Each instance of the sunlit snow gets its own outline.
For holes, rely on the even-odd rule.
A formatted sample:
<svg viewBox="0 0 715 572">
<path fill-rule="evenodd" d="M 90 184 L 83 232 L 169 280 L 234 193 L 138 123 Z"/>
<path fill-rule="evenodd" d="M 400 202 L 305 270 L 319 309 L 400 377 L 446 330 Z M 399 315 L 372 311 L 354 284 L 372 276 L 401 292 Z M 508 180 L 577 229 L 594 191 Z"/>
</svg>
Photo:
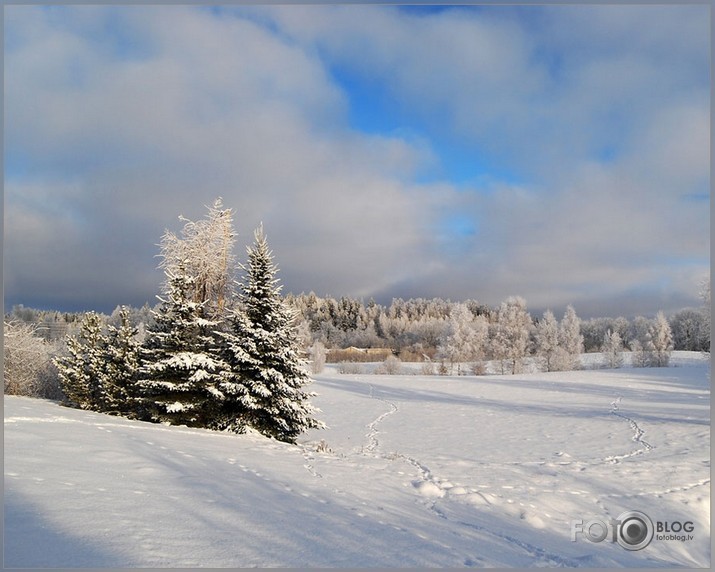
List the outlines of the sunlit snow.
<svg viewBox="0 0 715 572">
<path fill-rule="evenodd" d="M 329 366 L 310 388 L 319 394 L 313 400 L 329 429 L 305 434 L 296 447 L 254 435 L 237 435 L 143 423 L 62 407 L 50 401 L 5 396 L 5 567 L 462 567 L 466 566 L 707 567 L 710 563 L 709 515 L 710 400 L 708 363 L 697 353 L 675 352 L 670 368 L 601 370 L 478 377 L 435 377 L 419 375 L 342 375 Z M 692 540 L 660 540 L 656 537 L 644 550 L 628 551 L 616 543 L 571 539 L 572 521 L 613 518 L 627 510 L 643 511 L 655 522 L 693 522 Z"/>
</svg>

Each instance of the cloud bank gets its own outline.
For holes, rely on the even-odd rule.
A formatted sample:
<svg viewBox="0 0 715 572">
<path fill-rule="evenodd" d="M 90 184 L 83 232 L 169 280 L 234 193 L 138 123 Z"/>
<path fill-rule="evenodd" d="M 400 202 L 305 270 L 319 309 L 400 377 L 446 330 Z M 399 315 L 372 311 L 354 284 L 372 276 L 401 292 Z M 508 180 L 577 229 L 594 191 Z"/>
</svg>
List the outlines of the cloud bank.
<svg viewBox="0 0 715 572">
<path fill-rule="evenodd" d="M 561 308 L 571 302 L 583 314 L 648 313 L 697 303 L 698 281 L 709 274 L 710 119 L 709 22 L 706 6 L 637 6 L 467 7 L 441 10 L 357 5 L 218 8 L 178 7 L 7 7 L 5 19 L 5 303 L 72 309 L 110 309 L 121 303 L 152 302 L 162 277 L 156 269 L 156 245 L 165 228 L 179 229 L 178 214 L 198 219 L 217 195 L 235 210 L 240 242 L 249 242 L 253 228 L 263 221 L 287 291 L 371 297 L 387 302 L 393 296 L 472 298 L 494 305 L 511 293 L 524 296 L 533 308 Z"/>
</svg>

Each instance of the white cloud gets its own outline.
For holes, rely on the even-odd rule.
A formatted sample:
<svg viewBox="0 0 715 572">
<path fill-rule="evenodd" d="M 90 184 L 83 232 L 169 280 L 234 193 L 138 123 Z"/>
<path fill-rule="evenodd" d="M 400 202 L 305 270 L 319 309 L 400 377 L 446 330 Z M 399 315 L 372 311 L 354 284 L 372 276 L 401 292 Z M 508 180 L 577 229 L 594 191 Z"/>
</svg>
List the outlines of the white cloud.
<svg viewBox="0 0 715 572">
<path fill-rule="evenodd" d="M 27 157 L 37 175 L 10 173 L 15 189 L 8 193 L 6 216 L 10 233 L 7 295 L 15 300 L 46 271 L 57 272 L 71 261 L 73 281 L 86 284 L 113 284 L 139 296 L 133 284 L 154 284 L 122 270 L 130 265 L 145 273 L 156 263 L 151 252 L 165 226 L 178 227 L 177 215 L 203 217 L 203 206 L 219 195 L 236 211 L 240 235 L 248 242 L 252 228 L 262 220 L 281 261 L 286 279 L 292 276 L 295 287 L 365 294 L 407 272 L 403 261 L 413 259 L 428 240 L 424 228 L 430 216 L 429 204 L 408 181 L 421 162 L 431 160 L 424 142 L 352 132 L 347 125 L 344 95 L 332 84 L 316 56 L 242 19 L 219 20 L 207 13 L 181 8 L 129 11 L 144 23 L 136 28 L 152 34 L 153 49 L 138 59 L 116 59 L 110 50 L 95 49 L 96 37 L 78 36 L 64 20 L 58 22 L 41 9 L 16 8 L 10 13 L 34 14 L 43 44 L 18 42 L 7 55 L 7 71 L 12 79 L 7 99 L 9 114 L 8 139 L 12 154 Z M 25 224 L 21 211 L 29 201 L 68 210 L 69 220 L 49 212 L 38 224 Z M 98 53 L 83 63 L 81 88 L 69 81 L 75 53 Z M 46 244 L 55 235 L 55 249 L 27 248 L 27 244 Z M 79 217 L 91 221 L 90 227 L 66 225 Z M 49 68 L 58 76 L 50 82 L 43 78 Z M 47 231 L 34 235 L 38 225 Z"/>
<path fill-rule="evenodd" d="M 703 271 L 703 264 L 669 266 L 668 259 L 708 257 L 709 221 L 700 202 L 682 199 L 703 192 L 709 182 L 708 26 L 697 7 L 533 7 L 446 11 L 429 16 L 408 15 L 396 7 L 358 6 L 243 7 L 220 12 L 186 7 L 14 7 L 6 9 L 6 151 L 10 170 L 6 176 L 6 297 L 16 300 L 45 280 L 47 268 L 65 285 L 49 300 L 59 304 L 62 295 L 95 300 L 129 291 L 132 304 L 151 297 L 158 279 L 154 246 L 166 226 L 178 227 L 177 214 L 196 219 L 218 194 L 234 209 L 242 241 L 250 241 L 251 229 L 263 220 L 289 288 L 335 294 L 473 297 L 495 304 L 507 294 L 524 294 L 533 306 L 621 296 L 667 278 L 684 297 L 688 278 Z M 416 128 L 365 135 L 350 126 L 350 96 L 330 74 L 339 66 L 384 85 Z M 477 189 L 449 182 L 422 184 L 419 175 L 440 162 L 440 137 L 472 149 L 481 161 L 514 173 L 518 183 L 487 176 Z M 445 232 L 445 222 L 456 216 L 474 222 L 475 234 Z"/>
</svg>

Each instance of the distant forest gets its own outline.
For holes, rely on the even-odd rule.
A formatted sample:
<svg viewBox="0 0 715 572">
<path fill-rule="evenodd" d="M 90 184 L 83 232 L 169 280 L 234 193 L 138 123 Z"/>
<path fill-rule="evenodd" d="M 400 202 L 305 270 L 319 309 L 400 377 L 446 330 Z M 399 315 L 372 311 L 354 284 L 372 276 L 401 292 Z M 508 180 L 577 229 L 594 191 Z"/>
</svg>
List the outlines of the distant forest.
<svg viewBox="0 0 715 572">
<path fill-rule="evenodd" d="M 397 355 L 404 361 L 423 361 L 426 355 L 433 360 L 447 331 L 456 308 L 467 308 L 475 320 L 486 320 L 487 325 L 498 323 L 499 308 L 491 308 L 474 300 L 455 302 L 438 298 L 428 299 L 394 299 L 389 306 L 350 297 L 320 297 L 312 293 L 295 295 L 289 293 L 284 300 L 296 313 L 296 331 L 302 348 L 306 351 L 316 342 L 321 342 L 329 351 L 350 348 L 383 348 Z M 618 333 L 626 349 L 635 341 L 642 341 L 654 319 L 639 316 L 632 319 L 604 317 L 578 321 L 584 352 L 600 352 L 607 333 Z M 710 351 L 710 322 L 709 307 L 684 308 L 666 317 L 672 333 L 673 350 Z M 78 332 L 84 313 L 71 313 L 33 309 L 18 304 L 5 317 L 5 321 L 15 321 L 34 325 L 37 335 L 49 341 L 57 341 Z M 153 326 L 153 311 L 157 308 L 147 304 L 140 308 L 128 307 L 132 324 L 142 333 Z M 544 316 L 529 316 L 530 349 L 536 351 L 536 334 L 539 323 L 544 321 Z M 98 314 L 104 324 L 118 326 L 120 309 L 119 305 L 110 315 Z"/>
<path fill-rule="evenodd" d="M 703 285 L 701 307 L 680 310 L 667 318 L 662 311 L 654 317 L 580 319 L 571 304 L 559 318 L 549 310 L 532 317 L 524 298 L 512 295 L 494 308 L 474 300 L 455 302 L 438 298 L 394 299 L 389 306 L 348 297 L 320 297 L 314 293 L 284 296 L 262 224 L 255 232 L 245 265 L 232 254 L 235 238 L 232 209 L 224 208 L 220 197 L 209 207 L 205 218 L 196 222 L 180 217 L 184 225 L 179 235 L 167 230 L 160 241 L 160 266 L 165 276 L 157 306 L 136 308 L 119 306 L 109 315 L 94 313 L 65 313 L 15 306 L 4 320 L 4 393 L 60 399 L 67 405 L 149 421 L 242 432 L 250 429 L 291 443 L 306 429 L 323 427 L 308 399 L 314 394 L 304 389 L 310 382 L 307 366 L 317 375 L 327 362 L 340 363 L 342 372 L 351 373 L 355 362 L 382 362 L 379 373 L 399 374 L 401 362 L 422 362 L 422 375 L 483 375 L 490 371 L 505 374 L 523 373 L 528 362 L 547 372 L 579 370 L 583 352 L 602 352 L 601 367 L 617 368 L 625 364 L 624 352 L 630 352 L 628 364 L 637 367 L 667 367 L 672 350 L 710 351 L 710 282 Z"/>
</svg>

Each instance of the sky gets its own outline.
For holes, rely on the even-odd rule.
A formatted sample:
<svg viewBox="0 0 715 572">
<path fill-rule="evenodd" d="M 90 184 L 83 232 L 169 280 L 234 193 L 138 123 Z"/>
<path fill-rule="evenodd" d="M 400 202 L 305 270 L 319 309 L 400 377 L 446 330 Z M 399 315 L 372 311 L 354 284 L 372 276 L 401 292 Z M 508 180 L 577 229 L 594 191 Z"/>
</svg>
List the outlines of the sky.
<svg viewBox="0 0 715 572">
<path fill-rule="evenodd" d="M 286 292 L 361 297 L 387 304 L 394 297 L 474 299 L 494 307 L 511 294 L 524 297 L 531 311 L 560 310 L 571 303 L 580 316 L 651 315 L 699 305 L 699 285 L 710 273 L 710 13 L 707 5 L 400 6 L 351 4 L 259 6 L 6 6 L 4 25 L 4 304 L 69 311 L 94 310 L 109 312 L 119 304 L 154 304 L 162 281 L 157 245 L 166 230 L 180 231 L 179 215 L 198 220 L 217 196 L 235 212 L 238 259 L 262 221 Z"/>
</svg>

